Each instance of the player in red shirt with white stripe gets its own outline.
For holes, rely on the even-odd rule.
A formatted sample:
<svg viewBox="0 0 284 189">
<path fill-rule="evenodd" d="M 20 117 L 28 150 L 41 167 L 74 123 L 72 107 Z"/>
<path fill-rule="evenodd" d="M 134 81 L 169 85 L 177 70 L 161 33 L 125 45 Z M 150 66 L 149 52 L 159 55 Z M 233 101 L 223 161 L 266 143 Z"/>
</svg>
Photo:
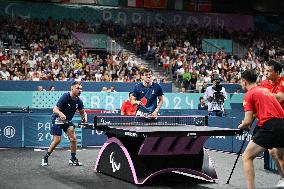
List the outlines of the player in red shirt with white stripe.
<svg viewBox="0 0 284 189">
<path fill-rule="evenodd" d="M 245 116 L 242 122 L 237 128 L 242 129 L 249 127 L 254 119 L 254 115 L 258 118 L 258 122 L 253 135 L 252 139 L 249 143 L 243 155 L 243 160 L 245 176 L 248 188 L 253 189 L 255 188 L 255 181 L 254 183 L 255 175 L 253 161 L 259 153 L 263 152 L 267 149 L 275 148 L 279 161 L 282 172 L 284 169 L 284 139 L 283 141 L 284 133 L 284 111 L 279 103 L 275 97 L 268 89 L 256 85 L 257 75 L 254 70 L 245 70 L 241 76 L 242 80 L 241 82 L 243 90 L 247 92 L 246 93 L 243 103 L 245 114 Z M 284 185 L 278 184 L 277 187 L 284 187 Z"/>
<path fill-rule="evenodd" d="M 281 74 L 283 65 L 279 62 L 272 60 L 271 60 L 267 62 L 265 66 L 265 72 L 266 80 L 262 81 L 260 85 L 261 86 L 266 88 L 269 89 L 270 92 L 274 94 L 277 99 L 280 103 L 283 109 L 284 109 L 284 77 L 280 75 Z M 273 148 L 274 149 L 269 149 L 269 152 L 271 156 L 275 162 L 277 167 L 277 169 L 281 178 L 279 182 L 283 182 L 284 185 L 284 171 L 282 171 L 280 166 L 279 164 L 279 160 L 277 159 L 277 155 L 275 149 Z"/>
</svg>

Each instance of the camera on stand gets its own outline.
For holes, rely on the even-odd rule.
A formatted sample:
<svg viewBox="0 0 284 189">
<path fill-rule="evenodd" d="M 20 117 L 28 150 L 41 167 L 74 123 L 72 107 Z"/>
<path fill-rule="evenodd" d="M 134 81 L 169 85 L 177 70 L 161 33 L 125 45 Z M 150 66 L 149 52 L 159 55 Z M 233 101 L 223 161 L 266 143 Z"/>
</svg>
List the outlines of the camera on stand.
<svg viewBox="0 0 284 189">
<path fill-rule="evenodd" d="M 224 103 L 226 99 L 226 92 L 225 92 L 223 87 L 221 84 L 222 78 L 220 78 L 218 74 L 214 74 L 212 77 L 212 80 L 211 80 L 213 84 L 211 88 L 208 89 L 208 91 L 211 91 L 208 100 L 210 102 L 210 106 L 208 108 L 209 116 L 213 115 L 213 113 L 217 116 L 223 117 L 221 116 L 225 115 L 224 107 Z"/>
<path fill-rule="evenodd" d="M 216 84 L 213 88 L 215 92 L 213 93 L 213 97 L 212 101 L 219 103 L 217 104 L 224 103 L 225 99 L 225 97 L 221 91 L 222 91 L 222 85 L 219 83 L 221 82 L 219 78 L 217 81 L 216 79 Z"/>
</svg>

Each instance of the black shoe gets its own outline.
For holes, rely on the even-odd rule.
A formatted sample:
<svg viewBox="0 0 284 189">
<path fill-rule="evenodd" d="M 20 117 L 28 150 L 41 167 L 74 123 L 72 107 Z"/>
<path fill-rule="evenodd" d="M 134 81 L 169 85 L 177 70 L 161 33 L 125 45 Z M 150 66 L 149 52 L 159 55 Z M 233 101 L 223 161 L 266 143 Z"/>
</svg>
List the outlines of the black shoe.
<svg viewBox="0 0 284 189">
<path fill-rule="evenodd" d="M 76 166 L 82 166 L 83 165 L 77 158 L 73 159 L 71 158 L 69 161 L 69 165 Z"/>
<path fill-rule="evenodd" d="M 45 156 L 42 160 L 41 166 L 48 166 L 48 158 L 46 157 Z"/>
</svg>

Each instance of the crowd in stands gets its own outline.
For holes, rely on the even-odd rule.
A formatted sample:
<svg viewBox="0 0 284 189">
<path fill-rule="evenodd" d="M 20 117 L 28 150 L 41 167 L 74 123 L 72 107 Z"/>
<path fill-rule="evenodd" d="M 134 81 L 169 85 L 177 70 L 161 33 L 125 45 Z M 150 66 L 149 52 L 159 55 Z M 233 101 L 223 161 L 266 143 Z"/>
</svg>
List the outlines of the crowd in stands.
<svg viewBox="0 0 284 189">
<path fill-rule="evenodd" d="M 135 57 L 121 52 L 117 54 L 110 54 L 104 57 L 85 49 L 76 43 L 71 36 L 71 32 L 98 33 L 104 33 L 119 41 L 126 43 L 134 49 L 137 55 L 146 57 L 154 66 L 164 70 L 165 76 L 181 84 L 184 91 L 203 92 L 207 84 L 211 82 L 211 74 L 218 73 L 222 78 L 224 83 L 240 83 L 240 73 L 247 68 L 255 68 L 260 76 L 259 80 L 265 79 L 264 70 L 264 62 L 269 59 L 275 59 L 284 63 L 284 50 L 283 46 L 284 38 L 283 33 L 267 33 L 259 31 L 232 31 L 225 28 L 205 28 L 189 25 L 182 25 L 174 27 L 159 24 L 151 26 L 134 24 L 123 27 L 117 24 L 103 22 L 93 26 L 83 21 L 77 23 L 72 21 L 57 21 L 51 18 L 45 19 L 34 19 L 28 20 L 15 17 L 6 17 L 0 16 L 0 64 L 0 80 L 31 80 L 35 81 L 44 80 L 64 81 L 129 82 L 136 82 L 141 81 L 141 71 L 145 68 Z M 222 48 L 212 55 L 202 51 L 201 44 L 203 38 L 215 38 L 232 39 L 242 43 L 247 49 L 246 54 L 241 57 L 226 52 Z M 8 49 L 1 48 L 5 43 Z"/>
<path fill-rule="evenodd" d="M 6 17 L 0 16 L 0 22 L 1 26 L 0 33 L 2 46 L 6 45 L 8 49 L 0 48 L 0 62 L 1 66 L 0 75 L 0 80 L 28 80 L 37 81 L 41 80 L 70 81 L 123 82 L 138 82 L 141 78 L 140 72 L 145 67 L 137 61 L 135 56 L 130 56 L 122 52 L 113 56 L 109 54 L 104 57 L 95 53 L 89 52 L 74 41 L 71 36 L 71 31 L 99 33 L 111 33 L 110 28 L 105 23 L 93 27 L 82 21 L 78 23 L 67 21 L 56 21 L 51 18 L 45 20 L 41 19 L 25 20 L 14 17 Z"/>
<path fill-rule="evenodd" d="M 128 41 L 137 51 L 137 53 L 146 54 L 147 58 L 152 59 L 155 65 L 163 68 L 165 73 L 169 75 L 182 85 L 181 91 L 204 92 L 207 84 L 211 82 L 211 75 L 215 73 L 219 74 L 224 83 L 239 83 L 241 72 L 249 68 L 255 68 L 259 74 L 259 81 L 265 79 L 264 68 L 265 60 L 274 59 L 284 63 L 284 46 L 283 48 L 284 37 L 283 33 L 270 33 L 259 31 L 231 31 L 224 28 L 203 28 L 196 26 L 178 26 L 174 27 L 165 25 L 146 27 L 142 25 L 134 25 L 127 31 Z M 237 41 L 247 48 L 247 52 L 242 56 L 226 53 L 223 47 L 215 53 L 210 54 L 202 52 L 201 43 L 203 38 L 214 38 L 231 39 Z M 282 73 L 284 74 L 284 69 Z"/>
</svg>

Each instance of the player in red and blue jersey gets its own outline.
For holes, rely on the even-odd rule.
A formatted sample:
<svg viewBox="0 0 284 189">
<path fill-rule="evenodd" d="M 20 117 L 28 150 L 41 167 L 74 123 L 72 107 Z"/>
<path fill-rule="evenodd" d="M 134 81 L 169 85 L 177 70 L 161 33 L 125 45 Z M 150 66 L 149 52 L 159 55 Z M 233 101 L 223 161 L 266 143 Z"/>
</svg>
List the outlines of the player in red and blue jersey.
<svg viewBox="0 0 284 189">
<path fill-rule="evenodd" d="M 131 100 L 132 105 L 133 104 L 137 104 L 138 105 L 137 110 L 137 116 L 144 116 L 148 117 L 148 116 L 156 118 L 161 107 L 163 103 L 163 92 L 162 88 L 158 83 L 154 83 L 153 80 L 152 75 L 152 71 L 148 69 L 145 69 L 143 73 L 143 82 L 136 85 L 132 93 L 133 97 Z"/>
<path fill-rule="evenodd" d="M 82 122 L 87 122 L 87 115 L 83 108 L 84 108 L 82 100 L 79 97 L 82 91 L 82 86 L 80 82 L 76 81 L 71 84 L 71 91 L 67 93 L 64 93 L 58 101 L 56 105 L 53 109 L 52 120 L 52 127 L 50 132 L 53 136 L 53 140 L 47 152 L 42 160 L 42 166 L 48 166 L 48 159 L 51 154 L 58 144 L 60 143 L 62 134 L 62 129 L 66 133 L 70 141 L 71 157 L 69 161 L 69 165 L 81 166 L 83 164 L 76 158 L 77 142 L 75 131 L 75 127 L 72 120 L 76 111 L 80 111 L 79 112 L 82 118 Z"/>
</svg>

